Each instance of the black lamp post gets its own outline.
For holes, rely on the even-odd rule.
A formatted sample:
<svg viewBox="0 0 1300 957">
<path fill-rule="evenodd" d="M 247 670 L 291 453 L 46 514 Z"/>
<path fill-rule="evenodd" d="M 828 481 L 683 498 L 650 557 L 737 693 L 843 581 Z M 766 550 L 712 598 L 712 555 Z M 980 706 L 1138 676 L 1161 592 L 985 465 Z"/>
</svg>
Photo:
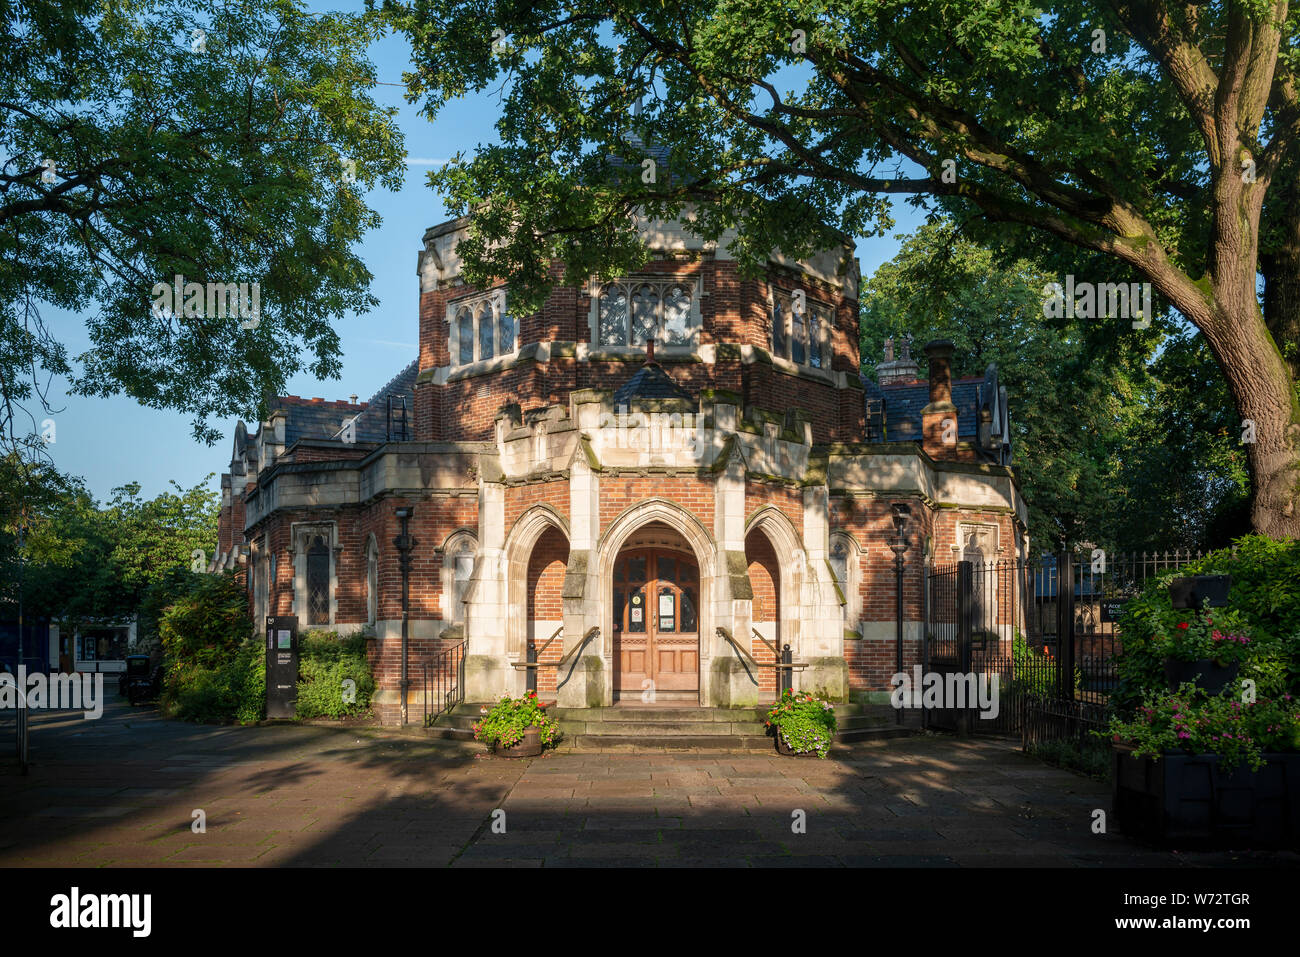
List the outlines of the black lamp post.
<svg viewBox="0 0 1300 957">
<path fill-rule="evenodd" d="M 903 589 L 905 560 L 904 556 L 910 545 L 910 541 L 907 536 L 907 526 L 910 515 L 910 507 L 904 503 L 894 503 L 892 507 L 893 519 L 897 537 L 895 542 L 889 545 L 895 556 L 896 586 L 896 674 L 903 673 Z M 902 708 L 896 709 L 896 724 L 902 724 Z"/>
<path fill-rule="evenodd" d="M 400 534 L 392 541 L 398 550 L 402 584 L 401 661 L 401 677 L 400 681 L 401 697 L 400 709 L 401 713 L 401 725 L 406 726 L 408 718 L 408 709 L 409 621 L 409 585 L 411 554 L 416 541 L 408 533 L 408 523 L 413 514 L 413 509 L 410 505 L 396 508 L 395 513 L 401 524 Z"/>
<path fill-rule="evenodd" d="M 15 680 L 20 685 L 16 688 L 18 701 L 17 718 L 17 745 L 20 770 L 23 775 L 28 774 L 29 717 L 26 705 L 26 697 L 27 690 L 23 668 L 25 650 L 23 633 L 24 625 L 24 603 L 25 541 L 27 510 L 25 504 L 22 509 L 18 530 L 19 571 L 18 576 L 18 631 L 17 658 Z"/>
</svg>

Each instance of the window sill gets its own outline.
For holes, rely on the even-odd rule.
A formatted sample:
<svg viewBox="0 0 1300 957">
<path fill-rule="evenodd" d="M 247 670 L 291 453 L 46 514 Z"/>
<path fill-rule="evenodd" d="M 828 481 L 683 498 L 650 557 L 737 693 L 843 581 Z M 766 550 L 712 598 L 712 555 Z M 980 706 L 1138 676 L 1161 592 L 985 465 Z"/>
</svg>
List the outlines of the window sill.
<svg viewBox="0 0 1300 957">
<path fill-rule="evenodd" d="M 579 343 L 577 358 L 582 359 L 602 361 L 623 361 L 640 362 L 645 360 L 648 351 L 646 346 L 628 346 L 594 345 Z M 657 360 L 684 362 L 714 362 L 714 347 L 710 345 L 701 346 L 695 341 L 687 343 L 667 345 L 655 342 L 655 355 Z"/>
<path fill-rule="evenodd" d="M 484 360 L 477 360 L 471 363 L 446 367 L 445 376 L 442 380 L 448 382 L 503 370 L 514 365 L 519 355 L 520 349 Z"/>
</svg>

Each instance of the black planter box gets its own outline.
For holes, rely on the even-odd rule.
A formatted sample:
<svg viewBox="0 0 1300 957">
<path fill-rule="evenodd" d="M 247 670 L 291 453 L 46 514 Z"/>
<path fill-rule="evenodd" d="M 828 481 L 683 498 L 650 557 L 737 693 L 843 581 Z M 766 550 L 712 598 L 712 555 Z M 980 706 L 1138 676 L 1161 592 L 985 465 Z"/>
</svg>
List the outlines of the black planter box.
<svg viewBox="0 0 1300 957">
<path fill-rule="evenodd" d="M 1159 759 L 1133 757 L 1128 749 L 1117 745 L 1114 751 L 1113 812 L 1120 830 L 1126 835 L 1165 844 L 1240 847 L 1300 847 L 1300 753 L 1264 754 L 1266 765 L 1256 772 L 1245 764 L 1230 772 L 1221 771 L 1216 754 L 1191 755 L 1178 752 L 1166 753 Z"/>
<path fill-rule="evenodd" d="M 1164 665 L 1164 673 L 1169 690 L 1176 690 L 1183 682 L 1192 681 L 1200 688 L 1212 694 L 1218 694 L 1237 678 L 1240 663 L 1235 661 L 1225 665 L 1218 665 L 1211 659 L 1200 659 L 1193 661 L 1166 657 Z"/>
</svg>

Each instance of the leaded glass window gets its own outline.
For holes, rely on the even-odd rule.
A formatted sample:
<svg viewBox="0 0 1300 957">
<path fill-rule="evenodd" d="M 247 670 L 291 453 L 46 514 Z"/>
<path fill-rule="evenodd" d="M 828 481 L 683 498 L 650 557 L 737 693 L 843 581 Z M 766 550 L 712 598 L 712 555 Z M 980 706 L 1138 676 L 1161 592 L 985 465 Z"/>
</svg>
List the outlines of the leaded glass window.
<svg viewBox="0 0 1300 957">
<path fill-rule="evenodd" d="M 658 321 L 659 298 L 654 288 L 648 285 L 642 285 L 633 296 L 632 305 L 632 321 L 633 343 L 639 345 L 656 336 Z"/>
<path fill-rule="evenodd" d="M 459 348 L 458 353 L 458 363 L 467 364 L 474 362 L 474 350 L 473 317 L 471 311 L 468 307 L 462 307 L 457 315 L 457 328 Z"/>
<path fill-rule="evenodd" d="M 476 311 L 476 320 L 479 336 L 479 359 L 491 358 L 494 354 L 494 313 L 490 304 L 482 303 Z"/>
<path fill-rule="evenodd" d="M 671 286 L 664 297 L 663 318 L 663 329 L 666 342 L 670 344 L 682 344 L 688 342 L 691 307 L 690 295 L 682 286 Z"/>
<path fill-rule="evenodd" d="M 307 551 L 306 562 L 307 616 L 309 625 L 328 625 L 330 612 L 330 552 L 323 536 L 315 535 Z"/>
<path fill-rule="evenodd" d="M 515 343 L 516 331 L 514 318 L 503 306 L 501 309 L 499 347 L 502 354 L 507 354 L 515 351 Z"/>
<path fill-rule="evenodd" d="M 621 287 L 611 286 L 605 288 L 600 300 L 599 311 L 599 337 L 601 345 L 626 345 L 628 341 L 628 304 L 627 295 Z"/>
<path fill-rule="evenodd" d="M 596 306 L 597 344 L 607 346 L 644 345 L 651 339 L 665 345 L 690 344 L 698 326 L 692 287 L 677 281 L 639 279 L 606 284 L 602 287 Z"/>
</svg>

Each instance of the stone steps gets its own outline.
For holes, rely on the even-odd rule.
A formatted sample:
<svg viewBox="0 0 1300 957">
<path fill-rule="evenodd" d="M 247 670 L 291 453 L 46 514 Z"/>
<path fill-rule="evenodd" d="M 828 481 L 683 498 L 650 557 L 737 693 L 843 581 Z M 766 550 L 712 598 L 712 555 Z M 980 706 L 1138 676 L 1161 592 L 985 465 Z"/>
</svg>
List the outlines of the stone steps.
<svg viewBox="0 0 1300 957">
<path fill-rule="evenodd" d="M 564 735 L 558 747 L 562 750 L 635 750 L 639 749 L 736 750 L 771 750 L 774 746 L 764 722 L 768 706 L 729 709 L 721 708 L 654 706 L 617 706 L 608 708 L 584 709 L 548 708 L 550 714 L 557 719 Z M 835 705 L 838 727 L 837 742 L 844 743 L 912 734 L 915 728 L 895 726 L 892 709 L 850 703 Z M 427 733 L 434 737 L 461 740 L 473 740 L 472 724 L 480 718 L 480 703 L 463 703 L 441 717 Z"/>
</svg>

